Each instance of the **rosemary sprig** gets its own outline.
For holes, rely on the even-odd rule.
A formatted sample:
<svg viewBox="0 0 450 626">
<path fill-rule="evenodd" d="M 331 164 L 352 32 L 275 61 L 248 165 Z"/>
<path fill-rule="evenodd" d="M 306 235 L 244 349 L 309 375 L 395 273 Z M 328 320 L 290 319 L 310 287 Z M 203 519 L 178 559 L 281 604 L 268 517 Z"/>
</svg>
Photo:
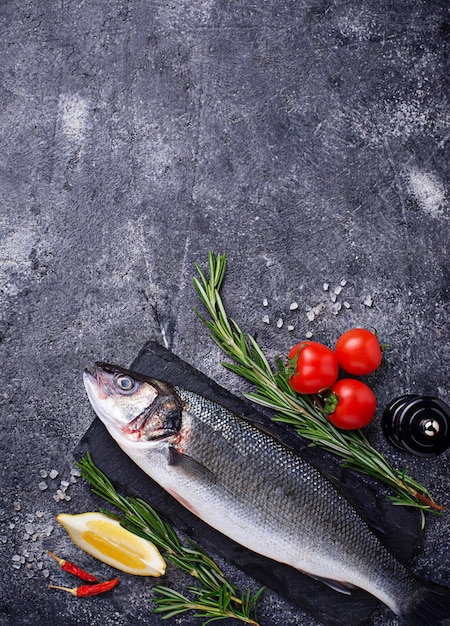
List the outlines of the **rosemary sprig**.
<svg viewBox="0 0 450 626">
<path fill-rule="evenodd" d="M 188 541 L 188 545 L 183 544 L 169 523 L 163 521 L 152 507 L 140 498 L 125 497 L 119 494 L 109 479 L 93 462 L 91 455 L 88 453 L 76 464 L 82 476 L 91 486 L 93 492 L 122 512 L 123 516 L 117 515 L 105 510 L 103 512 L 119 520 L 122 526 L 135 534 L 152 542 L 163 552 L 167 560 L 196 579 L 200 586 L 189 586 L 188 591 L 193 595 L 191 599 L 165 586 L 154 586 L 153 591 L 157 594 L 154 600 L 156 607 L 153 612 L 162 614 L 164 620 L 176 615 L 192 610 L 196 611 L 195 616 L 206 619 L 203 626 L 213 621 L 230 618 L 255 626 L 259 626 L 256 620 L 256 604 L 265 588 L 260 588 L 253 596 L 249 589 L 241 595 L 215 562 L 202 548 L 192 541 Z"/>
<path fill-rule="evenodd" d="M 334 427 L 318 404 L 315 397 L 297 394 L 288 384 L 285 364 L 279 357 L 275 359 L 276 369 L 272 369 L 262 349 L 252 335 L 245 335 L 237 323 L 227 315 L 220 293 L 226 270 L 226 254 L 215 255 L 209 250 L 208 257 L 209 279 L 199 265 L 195 264 L 199 277 L 194 277 L 193 281 L 201 301 L 209 314 L 210 320 L 195 311 L 209 329 L 213 340 L 233 362 L 223 362 L 224 366 L 255 385 L 256 392 L 243 393 L 245 397 L 260 405 L 275 411 L 274 420 L 291 424 L 301 436 L 319 447 L 340 457 L 344 466 L 376 478 L 389 486 L 395 494 L 389 497 L 394 504 L 416 507 L 421 511 L 423 527 L 425 511 L 441 512 L 444 508 L 434 502 L 428 490 L 408 475 L 406 469 L 401 471 L 392 468 L 382 454 L 373 448 L 362 431 L 343 431 Z"/>
</svg>

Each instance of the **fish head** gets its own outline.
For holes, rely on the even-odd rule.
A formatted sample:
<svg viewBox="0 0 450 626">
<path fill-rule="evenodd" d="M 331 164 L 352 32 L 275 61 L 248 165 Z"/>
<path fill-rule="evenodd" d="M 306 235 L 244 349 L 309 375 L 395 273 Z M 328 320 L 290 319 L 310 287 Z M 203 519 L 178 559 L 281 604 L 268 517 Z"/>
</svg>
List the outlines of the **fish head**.
<svg viewBox="0 0 450 626">
<path fill-rule="evenodd" d="M 164 440 L 168 442 L 177 435 L 181 426 L 181 401 L 172 387 L 165 383 L 115 365 L 97 362 L 92 373 L 86 369 L 83 375 L 84 385 L 90 401 L 96 413 L 113 437 L 121 447 L 128 447 L 132 444 L 149 447 Z"/>
</svg>

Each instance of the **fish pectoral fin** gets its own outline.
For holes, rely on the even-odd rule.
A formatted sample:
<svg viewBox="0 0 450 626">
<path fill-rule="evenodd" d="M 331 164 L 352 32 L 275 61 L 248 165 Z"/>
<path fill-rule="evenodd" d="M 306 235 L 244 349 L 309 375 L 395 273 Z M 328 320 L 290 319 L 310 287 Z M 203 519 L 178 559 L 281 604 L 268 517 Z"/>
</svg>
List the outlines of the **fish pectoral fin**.
<svg viewBox="0 0 450 626">
<path fill-rule="evenodd" d="M 326 585 L 332 589 L 336 591 L 347 595 L 351 595 L 351 590 L 356 587 L 350 583 L 343 581 L 338 581 L 317 576 L 309 576 Z"/>
<path fill-rule="evenodd" d="M 203 481 L 207 480 L 209 482 L 217 480 L 213 472 L 207 468 L 201 463 L 193 458 L 179 451 L 175 447 L 171 446 L 169 449 L 169 465 L 179 467 L 187 474 L 198 480 Z"/>
</svg>

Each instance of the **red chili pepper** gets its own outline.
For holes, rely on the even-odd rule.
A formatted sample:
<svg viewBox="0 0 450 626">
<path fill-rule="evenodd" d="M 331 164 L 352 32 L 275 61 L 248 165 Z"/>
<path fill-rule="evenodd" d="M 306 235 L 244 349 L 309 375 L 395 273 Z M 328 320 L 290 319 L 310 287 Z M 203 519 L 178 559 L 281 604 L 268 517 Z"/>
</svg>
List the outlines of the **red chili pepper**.
<svg viewBox="0 0 450 626">
<path fill-rule="evenodd" d="M 97 577 L 88 573 L 76 565 L 64 559 L 59 558 L 55 554 L 50 551 L 46 552 L 57 561 L 62 569 L 68 572 L 77 576 L 81 579 L 88 582 L 97 582 Z"/>
<path fill-rule="evenodd" d="M 68 592 L 75 596 L 80 597 L 87 597 L 95 595 L 101 594 L 108 591 L 114 587 L 119 583 L 119 578 L 114 578 L 114 579 L 99 583 L 91 585 L 82 585 L 78 587 L 74 588 L 70 588 L 52 585 L 49 585 L 49 588 L 63 590 Z"/>
</svg>

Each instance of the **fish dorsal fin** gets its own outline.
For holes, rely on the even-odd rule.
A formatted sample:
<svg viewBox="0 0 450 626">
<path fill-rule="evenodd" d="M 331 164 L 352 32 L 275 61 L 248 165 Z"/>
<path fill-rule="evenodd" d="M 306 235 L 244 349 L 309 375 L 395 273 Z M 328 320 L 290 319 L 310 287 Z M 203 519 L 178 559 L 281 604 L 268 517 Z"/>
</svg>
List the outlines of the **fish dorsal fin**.
<svg viewBox="0 0 450 626">
<path fill-rule="evenodd" d="M 216 478 L 214 473 L 197 460 L 183 453 L 173 446 L 169 446 L 169 465 L 179 467 L 187 474 L 194 478 L 203 482 L 206 480 L 209 482 L 213 481 L 216 482 Z"/>
<path fill-rule="evenodd" d="M 351 595 L 351 590 L 356 587 L 350 583 L 343 581 L 338 581 L 330 579 L 310 575 L 310 577 L 326 585 L 332 589 L 336 591 L 347 595 Z"/>
</svg>

